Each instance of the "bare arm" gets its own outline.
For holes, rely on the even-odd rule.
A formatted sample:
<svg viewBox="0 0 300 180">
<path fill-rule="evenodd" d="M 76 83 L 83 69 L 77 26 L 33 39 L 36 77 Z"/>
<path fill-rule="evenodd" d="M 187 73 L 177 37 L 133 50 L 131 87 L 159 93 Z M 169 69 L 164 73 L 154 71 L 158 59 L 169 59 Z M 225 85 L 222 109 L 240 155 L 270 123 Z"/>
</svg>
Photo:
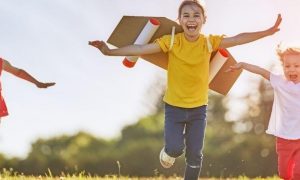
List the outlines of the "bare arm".
<svg viewBox="0 0 300 180">
<path fill-rule="evenodd" d="M 261 75 L 263 77 L 268 80 L 270 80 L 270 72 L 267 70 L 258 66 L 250 64 L 244 62 L 240 62 L 232 66 L 230 66 L 230 68 L 226 71 L 229 72 L 230 72 L 241 69 L 244 69 L 255 74 Z"/>
<path fill-rule="evenodd" d="M 11 65 L 7 60 L 3 60 L 3 64 L 2 66 L 3 70 L 12 74 L 15 75 L 15 76 L 30 82 L 34 84 L 39 88 L 46 88 L 55 85 L 55 83 L 44 83 L 40 82 L 37 80 L 32 76 L 24 70 L 22 69 L 17 68 Z"/>
<path fill-rule="evenodd" d="M 279 28 L 280 22 L 281 24 L 282 19 L 280 14 L 279 13 L 276 21 L 274 25 L 270 28 L 266 30 L 262 31 L 252 32 L 246 33 L 242 33 L 232 37 L 225 38 L 221 41 L 220 46 L 220 48 L 226 48 L 235 46 L 251 42 L 274 34 L 280 30 Z"/>
<path fill-rule="evenodd" d="M 142 45 L 131 45 L 120 48 L 114 49 L 110 49 L 105 42 L 101 41 L 90 41 L 89 44 L 90 45 L 100 50 L 102 54 L 110 56 L 138 56 L 143 55 L 156 53 L 161 52 L 161 49 L 158 44 L 154 43 Z"/>
</svg>

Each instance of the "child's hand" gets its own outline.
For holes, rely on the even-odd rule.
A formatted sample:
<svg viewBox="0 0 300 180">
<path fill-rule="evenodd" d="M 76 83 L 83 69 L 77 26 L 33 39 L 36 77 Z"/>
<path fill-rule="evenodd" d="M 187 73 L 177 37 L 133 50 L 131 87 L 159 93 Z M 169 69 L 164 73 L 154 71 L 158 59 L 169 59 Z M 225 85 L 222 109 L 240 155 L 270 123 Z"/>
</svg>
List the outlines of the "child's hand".
<svg viewBox="0 0 300 180">
<path fill-rule="evenodd" d="M 275 23 L 272 27 L 268 29 L 268 31 L 270 34 L 271 35 L 272 35 L 280 30 L 279 26 L 281 23 L 282 19 L 281 14 L 278 14 L 278 15 L 277 19 Z"/>
<path fill-rule="evenodd" d="M 244 63 L 240 62 L 238 63 L 237 63 L 229 67 L 230 68 L 225 71 L 226 72 L 235 72 L 233 71 L 238 70 L 242 69 L 242 64 Z"/>
<path fill-rule="evenodd" d="M 50 82 L 52 83 L 43 83 L 39 82 L 35 85 L 39 88 L 47 88 L 51 86 L 53 86 L 57 83 Z"/>
<path fill-rule="evenodd" d="M 104 41 L 100 41 L 96 40 L 97 41 L 89 41 L 89 45 L 90 45 L 97 48 L 98 49 L 105 55 L 109 55 L 109 52 L 110 50 L 107 45 Z"/>
</svg>

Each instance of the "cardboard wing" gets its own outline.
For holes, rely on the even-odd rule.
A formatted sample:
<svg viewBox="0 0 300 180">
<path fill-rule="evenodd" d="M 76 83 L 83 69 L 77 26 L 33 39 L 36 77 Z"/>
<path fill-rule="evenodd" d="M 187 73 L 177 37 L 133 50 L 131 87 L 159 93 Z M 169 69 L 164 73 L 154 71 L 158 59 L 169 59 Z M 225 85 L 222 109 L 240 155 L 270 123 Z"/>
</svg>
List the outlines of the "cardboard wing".
<svg viewBox="0 0 300 180">
<path fill-rule="evenodd" d="M 228 55 L 228 59 L 225 62 L 220 68 L 216 74 L 212 79 L 210 82 L 209 87 L 212 90 L 224 95 L 226 95 L 229 91 L 235 82 L 238 78 L 242 71 L 243 70 L 240 70 L 232 72 L 224 72 L 231 66 L 237 63 L 233 56 L 230 53 L 227 49 L 222 49 L 226 51 Z M 210 56 L 213 57 L 214 57 L 216 52 Z M 213 64 L 212 63 L 213 58 L 211 58 L 211 63 L 209 64 Z"/>
<path fill-rule="evenodd" d="M 114 30 L 110 36 L 107 42 L 117 47 L 122 47 L 133 44 L 149 20 L 151 18 L 155 18 L 160 22 L 160 26 L 153 35 L 149 42 L 152 42 L 156 39 L 162 36 L 167 34 L 171 34 L 172 27 L 175 27 L 175 33 L 183 32 L 182 27 L 175 22 L 167 18 L 163 17 L 157 17 L 135 16 L 123 16 L 119 23 Z M 228 53 L 228 57 L 224 64 L 217 68 L 217 72 L 214 76 L 210 82 L 209 87 L 212 90 L 224 95 L 226 95 L 229 91 L 239 76 L 242 71 L 238 71 L 227 73 L 224 71 L 230 66 L 236 63 L 235 59 L 233 57 L 228 50 L 224 50 Z M 164 69 L 167 69 L 168 65 L 168 55 L 163 52 L 159 53 L 141 56 L 145 60 L 155 65 Z M 211 60 L 217 52 L 213 52 Z"/>
</svg>

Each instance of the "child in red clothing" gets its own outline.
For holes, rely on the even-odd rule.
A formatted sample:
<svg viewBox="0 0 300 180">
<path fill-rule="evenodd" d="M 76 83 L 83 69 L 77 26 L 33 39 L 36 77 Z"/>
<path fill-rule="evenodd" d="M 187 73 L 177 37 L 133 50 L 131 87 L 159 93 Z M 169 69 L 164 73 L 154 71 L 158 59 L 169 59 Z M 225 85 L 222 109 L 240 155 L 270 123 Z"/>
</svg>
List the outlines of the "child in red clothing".
<svg viewBox="0 0 300 180">
<path fill-rule="evenodd" d="M 276 150 L 278 157 L 278 170 L 280 178 L 287 180 L 300 180 L 300 115 L 299 117 L 300 109 L 300 47 L 281 47 L 280 45 L 277 51 L 282 63 L 284 75 L 277 75 L 263 68 L 250 64 L 242 62 L 238 63 L 230 68 L 229 71 L 233 71 L 237 69 L 244 69 L 248 71 L 262 76 L 270 82 L 274 92 L 274 99 L 272 111 L 268 127 L 266 133 L 276 136 Z"/>
<path fill-rule="evenodd" d="M 1 78 L 1 74 L 2 70 L 3 70 L 12 74 L 15 75 L 15 76 L 30 82 L 34 84 L 39 88 L 47 88 L 56 84 L 52 82 L 50 83 L 43 83 L 37 80 L 24 70 L 18 68 L 11 65 L 7 60 L 0 58 L 0 76 Z M 1 87 L 1 80 L 0 82 L 0 120 L 1 122 L 1 117 L 7 116 L 8 115 L 8 111 L 3 97 L 1 93 L 2 88 Z"/>
</svg>

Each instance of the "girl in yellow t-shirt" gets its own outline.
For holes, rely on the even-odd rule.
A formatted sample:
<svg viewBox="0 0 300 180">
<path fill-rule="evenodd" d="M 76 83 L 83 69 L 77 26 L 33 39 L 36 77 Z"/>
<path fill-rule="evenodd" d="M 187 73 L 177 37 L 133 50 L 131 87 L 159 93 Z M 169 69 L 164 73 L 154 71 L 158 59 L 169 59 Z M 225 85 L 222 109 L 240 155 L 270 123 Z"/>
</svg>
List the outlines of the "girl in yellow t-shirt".
<svg viewBox="0 0 300 180">
<path fill-rule="evenodd" d="M 171 35 L 166 35 L 149 44 L 143 45 L 132 45 L 115 49 L 111 49 L 102 41 L 90 41 L 89 44 L 99 49 L 104 55 L 113 56 L 139 56 L 147 54 L 157 53 L 162 51 L 168 54 L 169 59 L 168 68 L 167 89 L 164 97 L 165 107 L 165 145 L 160 154 L 160 161 L 163 167 L 168 168 L 172 166 L 176 158 L 180 156 L 185 150 L 186 164 L 184 179 L 189 180 L 198 179 L 202 163 L 202 154 L 204 135 L 206 123 L 206 108 L 208 101 L 208 81 L 209 61 L 211 54 L 210 49 L 215 50 L 219 48 L 226 48 L 251 42 L 267 36 L 272 35 L 278 31 L 281 20 L 281 15 L 278 15 L 276 23 L 272 27 L 262 31 L 247 33 L 242 33 L 232 37 L 224 37 L 220 35 L 215 36 L 211 35 L 208 38 L 210 46 L 208 44 L 205 36 L 200 33 L 206 18 L 204 6 L 196 0 L 185 0 L 180 5 L 178 11 L 178 20 L 184 31 L 185 32 L 176 34 L 171 49 Z"/>
</svg>

